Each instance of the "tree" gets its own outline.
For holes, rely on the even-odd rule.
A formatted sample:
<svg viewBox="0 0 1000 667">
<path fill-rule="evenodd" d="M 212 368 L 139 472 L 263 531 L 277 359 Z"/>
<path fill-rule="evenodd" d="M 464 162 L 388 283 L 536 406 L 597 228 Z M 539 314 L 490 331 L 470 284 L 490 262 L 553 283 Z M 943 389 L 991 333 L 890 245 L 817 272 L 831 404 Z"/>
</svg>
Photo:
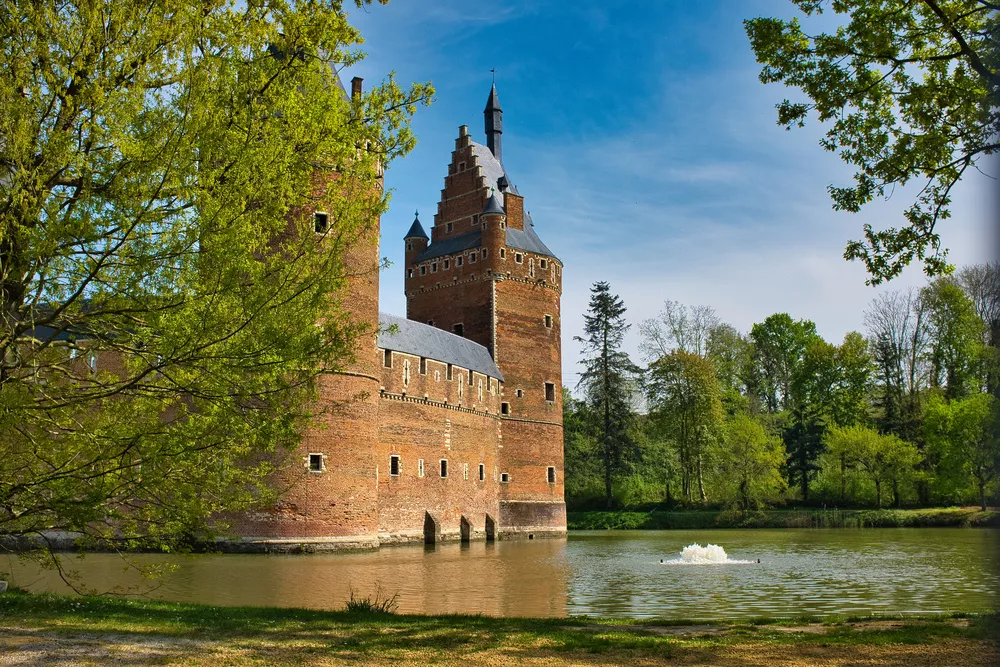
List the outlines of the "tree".
<svg viewBox="0 0 1000 667">
<path fill-rule="evenodd" d="M 585 403 L 574 398 L 568 389 L 563 386 L 563 423 L 564 445 L 565 489 L 567 504 L 574 504 L 586 500 L 596 483 L 603 488 L 601 477 L 601 463 L 597 445 L 591 434 L 589 425 L 591 420 Z"/>
<path fill-rule="evenodd" d="M 723 421 L 721 394 L 713 362 L 693 353 L 676 350 L 650 364 L 647 383 L 647 395 L 651 418 L 657 425 L 659 430 L 677 448 L 682 474 L 682 494 L 686 500 L 691 501 L 695 481 L 701 503 L 707 500 L 704 482 L 704 469 L 709 446 L 718 439 Z"/>
<path fill-rule="evenodd" d="M 666 300 L 663 308 L 657 317 L 645 320 L 639 327 L 641 338 L 640 348 L 649 360 L 655 360 L 676 349 L 704 357 L 708 352 L 708 343 L 712 330 L 721 324 L 712 307 L 702 305 L 689 307 L 676 301 Z"/>
<path fill-rule="evenodd" d="M 922 458 L 916 446 L 893 435 L 883 435 L 872 429 L 862 426 L 830 428 L 825 437 L 825 443 L 830 453 L 836 457 L 842 457 L 865 472 L 875 486 L 877 507 L 882 508 L 882 493 L 883 485 L 888 482 L 892 484 L 895 506 L 899 504 L 899 481 L 913 470 Z"/>
<path fill-rule="evenodd" d="M 779 437 L 768 434 L 758 421 L 747 415 L 739 414 L 728 419 L 723 430 L 724 436 L 713 448 L 713 469 L 724 487 L 735 489 L 736 505 L 743 510 L 761 506 L 764 499 L 777 493 L 784 489 L 784 483 L 780 471 L 786 457 L 784 446 Z"/>
<path fill-rule="evenodd" d="M 762 376 L 764 399 L 768 412 L 774 413 L 790 407 L 791 386 L 793 376 L 810 342 L 818 337 L 814 323 L 807 320 L 794 321 L 786 312 L 769 316 L 763 323 L 753 324 L 750 335 Z"/>
<path fill-rule="evenodd" d="M 954 279 L 948 276 L 937 279 L 921 291 L 921 299 L 927 304 L 929 335 L 930 384 L 934 387 L 943 387 L 948 398 L 960 397 L 971 391 L 978 391 L 984 387 L 981 372 L 986 355 L 983 343 L 984 326 L 971 302 Z"/>
<path fill-rule="evenodd" d="M 361 36 L 348 23 L 339 0 L 317 3 L 277 0 L 240 6 L 198 3 L 144 4 L 112 0 L 98 3 L 4 3 L 0 44 L 4 64 L 0 76 L 0 387 L 0 532 L 19 536 L 61 529 L 124 542 L 148 538 L 165 547 L 207 529 L 207 517 L 269 499 L 275 491 L 262 482 L 311 417 L 316 378 L 350 363 L 357 338 L 374 334 L 347 317 L 342 299 L 351 271 L 378 269 L 345 265 L 348 250 L 378 234 L 373 225 L 386 206 L 380 170 L 415 145 L 408 118 L 434 92 L 428 85 L 402 90 L 391 79 L 352 101 L 335 75 L 334 64 L 355 64 Z M 328 211 L 329 228 L 317 235 L 312 212 Z"/>
<path fill-rule="evenodd" d="M 998 5 L 991 0 L 792 0 L 808 18 L 830 9 L 847 20 L 833 32 L 808 35 L 799 21 L 760 17 L 743 22 L 761 68 L 761 83 L 779 83 L 803 90 L 808 101 L 784 101 L 778 105 L 778 124 L 786 127 L 803 126 L 812 112 L 828 127 L 821 145 L 857 169 L 853 186 L 829 188 L 835 209 L 858 213 L 866 203 L 914 180 L 923 182 L 914 203 L 905 211 L 906 226 L 877 230 L 865 223 L 863 241 L 850 241 L 843 256 L 863 262 L 874 285 L 897 276 L 915 257 L 922 261 L 928 276 L 947 272 L 946 250 L 942 249 L 936 223 L 949 217 L 952 189 L 964 174 L 997 150 L 1000 125 L 1000 23 Z"/>
<path fill-rule="evenodd" d="M 728 415 L 744 412 L 755 414 L 759 412 L 758 397 L 758 370 L 755 365 L 753 349 L 749 341 L 732 326 L 728 324 L 718 324 L 710 329 L 707 347 L 707 356 L 714 363 L 724 406 Z"/>
<path fill-rule="evenodd" d="M 940 456 L 942 470 L 973 478 L 981 508 L 985 511 L 987 507 L 987 489 L 997 478 L 997 462 L 1000 458 L 1000 439 L 994 428 L 997 418 L 998 402 L 991 394 L 981 393 L 948 402 L 940 395 L 932 397 L 927 406 L 925 423 L 928 443 Z"/>
<path fill-rule="evenodd" d="M 986 264 L 963 267 L 956 275 L 956 279 L 973 306 L 984 326 L 983 331 L 984 336 L 983 341 L 989 352 L 986 370 L 986 390 L 1000 400 L 1000 261 Z"/>
<path fill-rule="evenodd" d="M 634 420 L 632 397 L 641 371 L 621 348 L 624 342 L 624 336 L 629 327 L 624 321 L 625 305 L 617 295 L 611 294 L 609 283 L 596 281 L 591 290 L 591 299 L 584 327 L 585 337 L 574 337 L 584 344 L 584 371 L 581 375 L 580 385 L 584 390 L 595 430 L 603 466 L 606 504 L 609 509 L 613 502 L 613 480 L 615 475 L 627 469 L 629 461 L 635 457 L 636 449 L 631 430 Z"/>
</svg>

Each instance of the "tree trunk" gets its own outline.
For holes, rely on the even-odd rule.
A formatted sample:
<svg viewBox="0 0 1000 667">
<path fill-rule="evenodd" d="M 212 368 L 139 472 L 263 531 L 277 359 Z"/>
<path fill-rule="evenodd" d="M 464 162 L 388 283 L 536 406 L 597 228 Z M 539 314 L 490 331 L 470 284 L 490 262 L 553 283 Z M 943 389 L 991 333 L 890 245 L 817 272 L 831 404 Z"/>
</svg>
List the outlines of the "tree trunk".
<svg viewBox="0 0 1000 667">
<path fill-rule="evenodd" d="M 702 465 L 701 454 L 699 453 L 696 458 L 698 488 L 701 501 L 703 504 L 707 502 L 707 496 L 704 488 L 702 470 Z"/>
<path fill-rule="evenodd" d="M 840 458 L 840 504 L 843 505 L 845 501 L 846 493 L 846 454 L 841 453 Z"/>
<path fill-rule="evenodd" d="M 880 480 L 875 480 L 876 492 L 876 500 L 878 509 L 882 509 L 881 494 L 881 484 Z"/>
<path fill-rule="evenodd" d="M 604 460 L 605 458 L 605 481 L 606 503 L 607 509 L 611 509 L 613 504 L 612 483 L 612 475 L 611 454 L 609 445 L 607 441 L 607 433 L 605 433 Z"/>
</svg>

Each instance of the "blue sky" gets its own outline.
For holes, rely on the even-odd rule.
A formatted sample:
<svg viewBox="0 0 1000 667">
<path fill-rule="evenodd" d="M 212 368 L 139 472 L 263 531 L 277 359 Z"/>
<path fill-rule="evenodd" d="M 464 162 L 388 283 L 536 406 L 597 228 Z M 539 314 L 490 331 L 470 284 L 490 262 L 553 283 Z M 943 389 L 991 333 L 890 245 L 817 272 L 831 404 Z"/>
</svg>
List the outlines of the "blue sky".
<svg viewBox="0 0 1000 667">
<path fill-rule="evenodd" d="M 850 183 L 851 169 L 816 144 L 822 130 L 817 125 L 789 132 L 776 125 L 774 105 L 795 92 L 761 84 L 741 20 L 760 15 L 791 17 L 795 9 L 789 0 L 738 2 L 620 2 L 611 0 L 478 2 L 474 0 L 394 0 L 387 5 L 351 11 L 351 19 L 366 38 L 367 59 L 341 76 L 363 76 L 368 87 L 394 70 L 399 82 L 432 81 L 438 91 L 432 107 L 420 109 L 413 125 L 420 143 L 410 155 L 392 165 L 385 178 L 393 196 L 390 211 L 382 220 L 382 253 L 394 264 L 382 274 L 381 310 L 405 315 L 402 287 L 403 236 L 418 209 L 426 227 L 432 220 L 459 125 L 468 124 L 475 140 L 483 141 L 483 113 L 494 66 L 504 118 L 504 164 L 532 214 L 538 234 L 565 264 L 563 315 L 564 384 L 575 386 L 579 345 L 572 338 L 580 332 L 592 282 L 605 279 L 624 300 L 633 326 L 627 346 L 639 362 L 637 324 L 657 313 L 666 299 L 713 306 L 720 317 L 743 331 L 776 311 L 813 320 L 825 338 L 838 343 L 846 332 L 861 329 L 863 309 L 878 291 L 865 285 L 864 268 L 841 259 L 846 240 L 859 236 L 863 222 L 877 227 L 902 224 L 900 213 L 915 193 L 908 187 L 854 215 L 832 211 L 826 185 Z M 959 265 L 992 260 L 993 245 L 985 240 L 994 213 L 985 195 L 996 183 L 976 173 L 957 188 L 952 218 L 940 228 L 952 262 Z M 924 284 L 920 268 L 914 267 L 882 290 Z"/>
</svg>

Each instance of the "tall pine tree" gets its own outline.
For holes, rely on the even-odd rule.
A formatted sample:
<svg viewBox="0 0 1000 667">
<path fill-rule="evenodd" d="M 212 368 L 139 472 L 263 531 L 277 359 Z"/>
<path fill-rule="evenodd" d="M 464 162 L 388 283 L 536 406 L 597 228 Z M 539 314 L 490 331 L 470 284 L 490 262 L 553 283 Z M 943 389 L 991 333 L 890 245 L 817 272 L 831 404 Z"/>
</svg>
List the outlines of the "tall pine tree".
<svg viewBox="0 0 1000 667">
<path fill-rule="evenodd" d="M 638 451 L 631 431 L 635 417 L 631 399 L 636 389 L 641 371 L 621 349 L 628 326 L 624 321 L 625 305 L 617 295 L 611 294 L 609 284 L 604 281 L 593 284 L 589 309 L 585 317 L 585 337 L 574 337 L 578 341 L 584 343 L 584 371 L 581 375 L 580 387 L 584 389 L 603 465 L 606 505 L 612 507 L 612 484 L 615 474 L 625 470 Z"/>
</svg>

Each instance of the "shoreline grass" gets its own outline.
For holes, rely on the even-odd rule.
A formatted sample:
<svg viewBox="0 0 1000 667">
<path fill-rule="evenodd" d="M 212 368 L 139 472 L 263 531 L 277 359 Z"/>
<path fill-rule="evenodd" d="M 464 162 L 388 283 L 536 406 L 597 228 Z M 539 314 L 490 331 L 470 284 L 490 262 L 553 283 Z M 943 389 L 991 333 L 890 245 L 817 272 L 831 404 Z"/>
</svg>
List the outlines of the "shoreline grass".
<svg viewBox="0 0 1000 667">
<path fill-rule="evenodd" d="M 654 509 L 650 511 L 622 510 L 600 511 L 571 511 L 566 514 L 569 530 L 709 529 L 730 528 L 878 528 L 913 527 L 1000 527 L 1000 511 L 975 508 L 932 508 L 928 509 L 825 509 L 779 509 L 745 512 L 729 510 L 691 510 L 675 511 Z"/>
<path fill-rule="evenodd" d="M 608 619 L 589 617 L 547 618 L 505 618 L 469 615 L 429 616 L 262 607 L 227 607 L 108 597 L 73 597 L 13 591 L 0 595 L 0 654 L 29 658 L 32 651 L 56 658 L 63 654 L 109 662 L 121 651 L 137 664 L 340 664 L 344 662 L 427 664 L 480 664 L 502 657 L 517 662 L 530 656 L 539 664 L 609 664 L 647 664 L 650 659 L 674 658 L 723 665 L 746 664 L 750 657 L 764 665 L 782 656 L 809 651 L 829 658 L 821 664 L 840 664 L 864 654 L 888 664 L 920 665 L 913 656 L 934 656 L 934 664 L 989 665 L 1000 656 L 995 638 L 1000 635 L 1000 618 L 997 613 L 843 618 L 766 618 L 734 620 Z M 976 660 L 960 662 L 972 652 Z"/>
</svg>

